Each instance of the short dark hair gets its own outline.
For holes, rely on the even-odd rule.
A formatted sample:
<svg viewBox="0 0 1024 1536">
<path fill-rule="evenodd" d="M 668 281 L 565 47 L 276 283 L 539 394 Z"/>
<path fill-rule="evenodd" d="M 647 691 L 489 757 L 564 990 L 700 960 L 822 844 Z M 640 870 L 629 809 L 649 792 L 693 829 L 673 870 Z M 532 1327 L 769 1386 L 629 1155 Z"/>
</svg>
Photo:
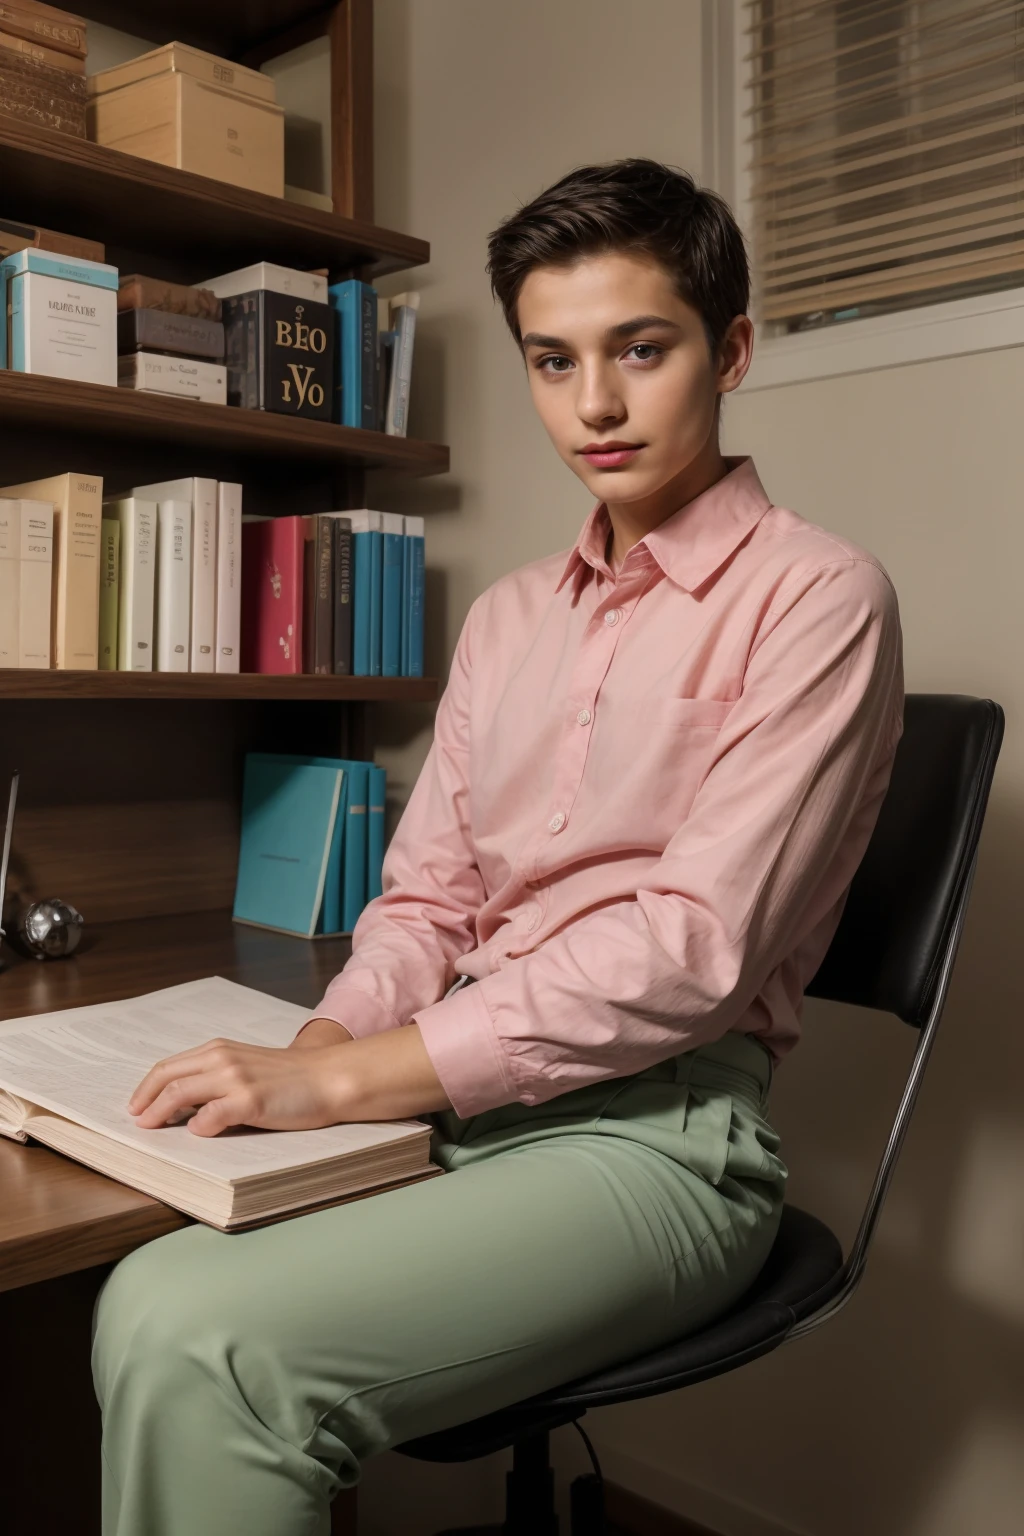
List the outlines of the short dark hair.
<svg viewBox="0 0 1024 1536">
<path fill-rule="evenodd" d="M 576 168 L 503 221 L 488 237 L 488 270 L 493 295 L 500 301 L 505 319 L 519 347 L 522 343 L 516 304 L 526 276 L 538 266 L 568 266 L 583 257 L 615 251 L 649 255 L 674 275 L 678 293 L 700 312 L 712 351 L 717 350 L 733 317 L 747 312 L 750 286 L 749 266 L 743 236 L 726 202 L 714 192 L 699 187 L 689 174 L 649 159 L 632 158 Z"/>
</svg>

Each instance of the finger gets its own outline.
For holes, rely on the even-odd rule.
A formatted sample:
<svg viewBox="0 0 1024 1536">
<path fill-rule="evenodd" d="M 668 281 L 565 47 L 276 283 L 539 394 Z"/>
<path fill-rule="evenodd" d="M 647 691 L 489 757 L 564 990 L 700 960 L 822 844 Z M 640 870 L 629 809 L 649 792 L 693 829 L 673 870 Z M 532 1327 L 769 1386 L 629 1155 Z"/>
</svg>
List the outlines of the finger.
<svg viewBox="0 0 1024 1536">
<path fill-rule="evenodd" d="M 149 1071 L 134 1091 L 128 1102 L 128 1113 L 135 1114 L 141 1113 L 169 1081 L 181 1076 L 228 1063 L 233 1050 L 244 1049 L 239 1043 L 218 1039 L 158 1061 Z"/>
<path fill-rule="evenodd" d="M 233 1092 L 222 1097 L 208 1100 L 188 1122 L 188 1130 L 197 1136 L 212 1137 L 231 1127 L 252 1124 L 252 1106 L 245 1096 Z"/>
<path fill-rule="evenodd" d="M 158 1128 L 195 1106 L 199 1106 L 226 1093 L 233 1086 L 231 1081 L 223 1072 L 208 1072 L 178 1077 L 165 1084 L 144 1110 L 135 1114 L 136 1125 L 142 1128 Z"/>
</svg>

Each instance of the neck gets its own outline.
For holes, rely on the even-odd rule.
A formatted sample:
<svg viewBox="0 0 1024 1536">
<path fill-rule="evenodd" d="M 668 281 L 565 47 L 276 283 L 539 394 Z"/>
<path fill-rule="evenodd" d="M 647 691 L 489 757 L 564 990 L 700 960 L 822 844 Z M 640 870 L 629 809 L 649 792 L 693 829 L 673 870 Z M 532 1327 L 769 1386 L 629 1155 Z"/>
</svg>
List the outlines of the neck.
<svg viewBox="0 0 1024 1536">
<path fill-rule="evenodd" d="M 715 484 L 730 471 L 722 454 L 715 434 L 697 457 L 669 482 L 650 496 L 628 502 L 604 501 L 612 531 L 606 558 L 613 569 L 617 570 L 632 547 L 682 507 Z"/>
</svg>

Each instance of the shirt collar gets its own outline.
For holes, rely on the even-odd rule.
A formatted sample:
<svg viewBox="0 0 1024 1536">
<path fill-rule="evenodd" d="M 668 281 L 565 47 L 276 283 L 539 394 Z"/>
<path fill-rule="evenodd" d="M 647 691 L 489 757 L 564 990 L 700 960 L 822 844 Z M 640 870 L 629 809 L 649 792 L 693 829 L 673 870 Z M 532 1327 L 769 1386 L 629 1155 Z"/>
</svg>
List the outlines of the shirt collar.
<svg viewBox="0 0 1024 1536">
<path fill-rule="evenodd" d="M 725 460 L 730 469 L 722 479 L 672 514 L 629 551 L 636 564 L 645 558 L 634 551 L 646 549 L 668 577 L 688 593 L 697 589 L 726 561 L 771 505 L 750 457 L 732 457 Z M 611 525 L 604 502 L 595 505 L 585 522 L 558 581 L 556 592 L 585 565 L 611 578 L 613 574 L 604 556 Z"/>
</svg>

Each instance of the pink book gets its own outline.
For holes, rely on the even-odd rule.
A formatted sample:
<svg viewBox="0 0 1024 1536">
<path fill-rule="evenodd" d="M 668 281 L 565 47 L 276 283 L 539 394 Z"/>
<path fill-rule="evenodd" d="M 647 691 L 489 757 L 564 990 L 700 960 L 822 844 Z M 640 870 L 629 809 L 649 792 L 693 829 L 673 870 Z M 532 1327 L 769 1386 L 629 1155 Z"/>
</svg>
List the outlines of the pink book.
<svg viewBox="0 0 1024 1536">
<path fill-rule="evenodd" d="M 242 671 L 269 674 L 291 674 L 303 671 L 302 644 L 304 528 L 301 515 L 242 521 Z"/>
</svg>

